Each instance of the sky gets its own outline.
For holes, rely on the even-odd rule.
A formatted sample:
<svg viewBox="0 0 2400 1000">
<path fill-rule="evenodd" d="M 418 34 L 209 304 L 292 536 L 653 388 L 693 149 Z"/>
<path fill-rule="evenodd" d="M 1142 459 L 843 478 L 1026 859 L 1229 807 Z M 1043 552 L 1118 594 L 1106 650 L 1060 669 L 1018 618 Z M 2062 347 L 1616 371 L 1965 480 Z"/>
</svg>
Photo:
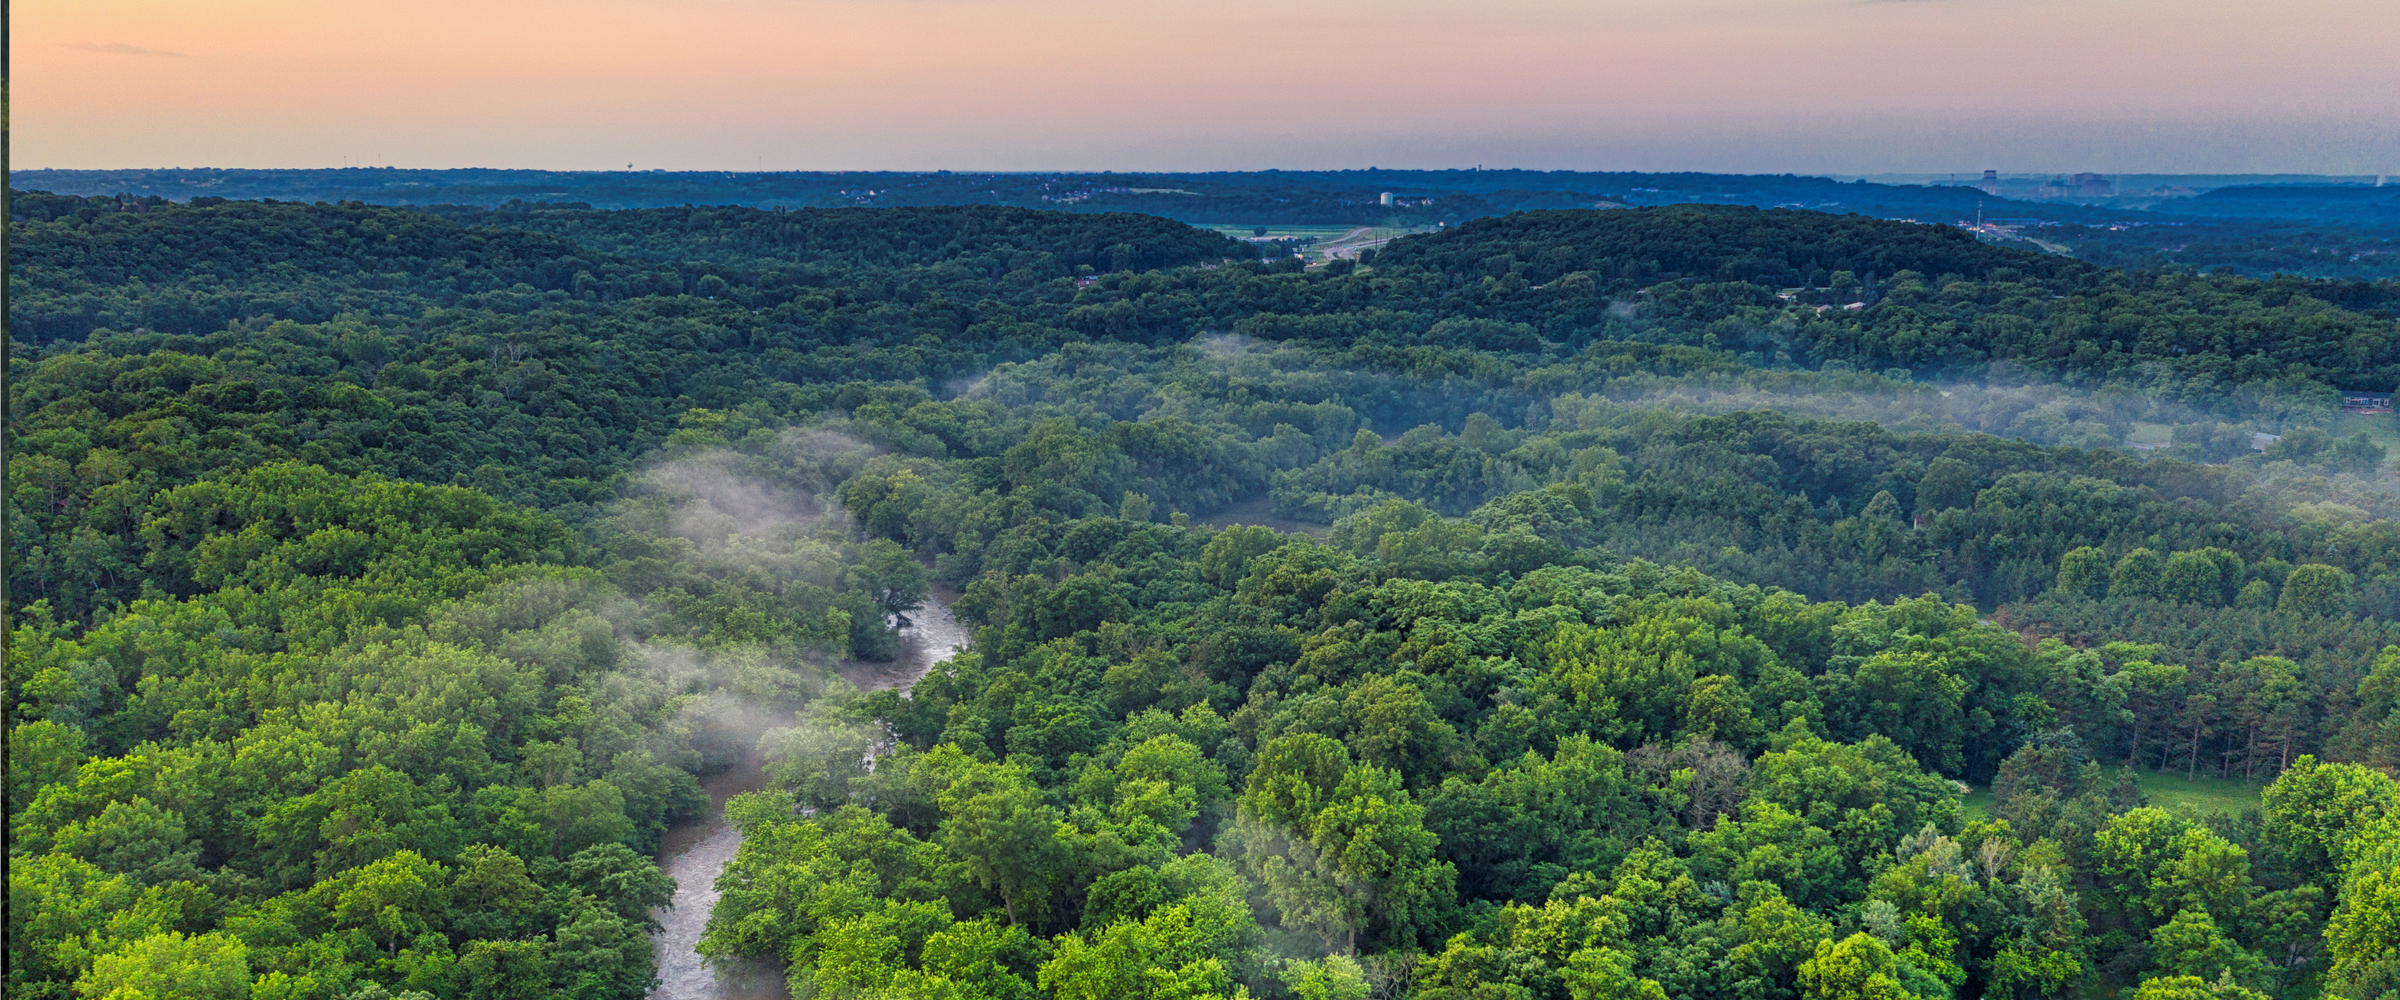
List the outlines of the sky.
<svg viewBox="0 0 2400 1000">
<path fill-rule="evenodd" d="M 342 166 L 727 169 L 1155 170 L 1498 167 L 1799 173 L 1974 172 L 2400 173 L 2400 2 L 2369 0 L 1483 0 L 212 0 L 16 0 L 12 9 L 11 160 L 22 168 Z"/>
</svg>

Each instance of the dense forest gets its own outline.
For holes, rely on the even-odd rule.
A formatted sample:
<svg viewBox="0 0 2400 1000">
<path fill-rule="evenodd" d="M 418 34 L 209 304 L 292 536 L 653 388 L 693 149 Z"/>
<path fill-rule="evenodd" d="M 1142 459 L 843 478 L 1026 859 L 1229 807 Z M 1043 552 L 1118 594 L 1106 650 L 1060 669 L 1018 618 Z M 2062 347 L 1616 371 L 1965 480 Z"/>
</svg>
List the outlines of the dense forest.
<svg viewBox="0 0 2400 1000">
<path fill-rule="evenodd" d="M 2376 185 L 2240 185 L 2208 191 L 2177 207 L 2184 213 L 2208 216 L 2352 221 L 2387 226 L 2400 225 L 2400 188 L 2387 186 L 2379 181 Z"/>
<path fill-rule="evenodd" d="M 2206 219 L 2147 226 L 2119 224 L 2044 227 L 2036 231 L 2042 239 L 2059 242 L 2071 249 L 2076 258 L 2106 267 L 2160 271 L 2182 269 L 2200 272 L 2226 271 L 2257 276 L 2284 274 L 2362 280 L 2393 277 L 2400 251 L 2400 224 L 2349 227 L 2306 221 Z"/>
<path fill-rule="evenodd" d="M 725 806 L 742 835 L 700 950 L 784 969 L 794 997 L 1797 999 L 2094 996 L 2386 1000 L 2400 977 L 2400 488 L 2380 433 L 2349 432 L 2336 391 L 2400 385 L 2400 290 L 2387 283 L 2126 271 L 1985 245 L 1952 228 L 1725 206 L 1526 212 L 1471 222 L 1318 268 L 1154 217 L 1006 208 L 481 210 L 30 196 L 16 201 L 9 466 L 10 997 L 141 998 L 643 997 L 658 980 L 650 932 L 674 888 L 655 860 L 665 833 L 712 810 L 699 779 L 762 762 L 767 786 Z M 974 641 L 907 689 L 860 690 L 857 667 L 895 657 L 898 623 L 943 593 Z M 2162 792 L 2204 782 L 2238 798 L 2229 809 Z"/>
</svg>

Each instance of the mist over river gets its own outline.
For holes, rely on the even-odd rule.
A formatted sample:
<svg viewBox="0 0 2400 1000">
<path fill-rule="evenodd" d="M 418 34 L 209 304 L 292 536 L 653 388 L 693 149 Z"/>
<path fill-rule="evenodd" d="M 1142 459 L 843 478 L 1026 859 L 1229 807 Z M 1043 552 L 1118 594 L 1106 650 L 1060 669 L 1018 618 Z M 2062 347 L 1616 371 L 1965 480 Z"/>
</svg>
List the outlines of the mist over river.
<svg viewBox="0 0 2400 1000">
<path fill-rule="evenodd" d="M 702 818 L 672 828 L 662 842 L 658 863 L 677 884 L 670 907 L 654 912 L 662 928 L 654 937 L 660 985 L 648 995 L 653 1000 L 782 1000 L 788 996 L 781 968 L 763 962 L 720 970 L 709 967 L 695 951 L 718 895 L 714 882 L 741 845 L 740 831 L 724 820 L 724 805 L 732 796 L 766 787 L 762 756 L 754 746 L 735 767 L 701 780 L 712 804 Z M 862 690 L 907 689 L 933 666 L 948 659 L 969 642 L 971 636 L 952 616 L 949 605 L 958 595 L 944 588 L 932 593 L 900 632 L 901 655 L 887 663 L 844 663 L 841 673 Z"/>
</svg>

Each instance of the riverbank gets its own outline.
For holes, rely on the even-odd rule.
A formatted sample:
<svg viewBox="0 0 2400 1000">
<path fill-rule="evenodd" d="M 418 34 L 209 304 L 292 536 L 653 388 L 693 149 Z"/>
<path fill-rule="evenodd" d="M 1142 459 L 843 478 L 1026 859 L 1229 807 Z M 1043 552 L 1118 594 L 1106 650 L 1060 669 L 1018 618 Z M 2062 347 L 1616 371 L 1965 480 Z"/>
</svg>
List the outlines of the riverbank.
<svg viewBox="0 0 2400 1000">
<path fill-rule="evenodd" d="M 711 805 L 701 818 L 673 827 L 662 840 L 658 862 L 677 886 L 670 906 L 654 913 L 662 928 L 654 937 L 660 986 L 649 994 L 649 1000 L 789 1000 L 782 969 L 764 961 L 722 970 L 710 967 L 695 950 L 718 896 L 715 881 L 741 845 L 741 832 L 724 819 L 724 805 L 733 796 L 767 787 L 763 754 L 753 745 L 733 768 L 701 780 Z M 900 655 L 889 663 L 845 662 L 838 671 L 861 690 L 900 689 L 903 693 L 936 664 L 947 660 L 971 641 L 971 636 L 949 611 L 958 593 L 939 587 L 900 632 Z"/>
<path fill-rule="evenodd" d="M 787 1000 L 782 971 L 768 963 L 754 963 L 742 968 L 719 970 L 709 967 L 696 950 L 718 895 L 714 881 L 741 845 L 740 831 L 725 820 L 724 805 L 731 797 L 766 787 L 762 755 L 752 746 L 736 767 L 701 780 L 711 804 L 702 819 L 672 828 L 662 840 L 659 856 L 661 867 L 677 884 L 670 906 L 655 913 L 662 927 L 653 938 L 661 985 L 649 994 L 650 1000 Z"/>
</svg>

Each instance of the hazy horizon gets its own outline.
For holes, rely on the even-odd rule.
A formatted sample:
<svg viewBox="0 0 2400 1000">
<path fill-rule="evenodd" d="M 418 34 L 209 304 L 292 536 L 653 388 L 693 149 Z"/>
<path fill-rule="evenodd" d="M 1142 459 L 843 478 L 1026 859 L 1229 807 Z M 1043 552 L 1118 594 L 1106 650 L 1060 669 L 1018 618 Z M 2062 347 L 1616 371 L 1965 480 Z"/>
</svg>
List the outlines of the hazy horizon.
<svg viewBox="0 0 2400 1000">
<path fill-rule="evenodd" d="M 16 174 L 91 174 L 186 171 L 304 172 L 358 169 L 425 173 L 486 171 L 584 175 L 645 174 L 730 175 L 736 176 L 889 174 L 899 176 L 954 174 L 973 176 L 1194 176 L 1283 172 L 1305 175 L 1339 173 L 1465 173 L 1477 168 L 1370 166 L 1354 165 L 1313 168 L 1274 166 L 1249 169 L 1188 169 L 1169 167 L 1139 170 L 1110 168 L 1038 168 L 983 170 L 944 167 L 824 169 L 663 168 L 565 169 L 470 164 L 434 167 L 358 164 L 239 167 L 210 164 L 180 165 L 125 165 L 104 167 L 21 167 Z M 1977 171 L 1864 173 L 1853 172 L 1735 171 L 1620 171 L 1568 168 L 1530 168 L 1501 164 L 1481 164 L 1480 170 L 1491 172 L 1657 175 L 1688 173 L 1705 176 L 1750 177 L 1792 176 L 1887 185 L 1972 184 L 1981 174 Z M 2240 184 L 2377 184 L 2400 182 L 2400 175 L 2320 173 L 2171 173 L 2124 171 L 2100 173 L 2131 184 L 2176 181 L 2208 181 L 2212 187 Z M 2078 172 L 2067 170 L 2000 171 L 1997 177 L 2005 183 L 2036 182 Z"/>
<path fill-rule="evenodd" d="M 13 158 L 19 168 L 101 169 L 196 164 L 233 168 L 371 166 L 557 169 L 1119 171 L 1468 167 L 1864 175 L 1980 172 L 2400 174 L 2400 67 L 2384 43 L 2400 33 L 2400 6 L 2353 0 L 2310 0 L 2268 8 L 2223 1 L 1737 0 L 1673 6 L 1522 0 L 1480 6 L 1340 0 L 1303 9 L 1248 0 L 1175 8 L 1064 0 L 707 0 L 665 7 L 628 1 L 305 5 L 286 0 L 233 0 L 204 7 L 147 0 L 16 5 Z"/>
</svg>

